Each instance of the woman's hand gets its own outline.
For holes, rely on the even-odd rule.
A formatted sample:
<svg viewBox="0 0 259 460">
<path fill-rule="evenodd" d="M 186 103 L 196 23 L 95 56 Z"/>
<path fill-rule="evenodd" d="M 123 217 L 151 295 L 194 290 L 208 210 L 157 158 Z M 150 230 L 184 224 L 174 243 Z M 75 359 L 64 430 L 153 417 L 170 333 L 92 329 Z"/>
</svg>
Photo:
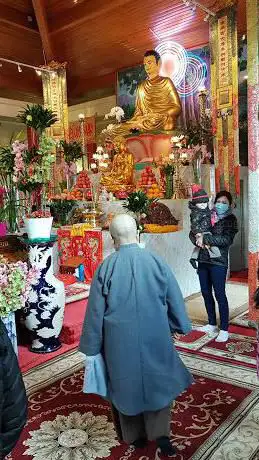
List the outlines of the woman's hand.
<svg viewBox="0 0 259 460">
<path fill-rule="evenodd" d="M 196 245 L 201 248 L 205 247 L 204 246 L 203 241 L 203 234 L 199 234 L 198 238 L 196 238 Z"/>
</svg>

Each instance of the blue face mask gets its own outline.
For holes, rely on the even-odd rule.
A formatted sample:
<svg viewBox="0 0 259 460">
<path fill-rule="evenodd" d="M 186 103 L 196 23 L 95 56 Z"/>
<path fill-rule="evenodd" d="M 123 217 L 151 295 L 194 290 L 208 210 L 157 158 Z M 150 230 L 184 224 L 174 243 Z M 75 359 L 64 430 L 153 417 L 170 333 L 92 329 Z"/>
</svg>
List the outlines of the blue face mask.
<svg viewBox="0 0 259 460">
<path fill-rule="evenodd" d="M 226 203 L 223 203 L 219 202 L 215 204 L 215 208 L 218 215 L 220 215 L 224 214 L 228 211 L 229 207 L 230 206 Z"/>
</svg>

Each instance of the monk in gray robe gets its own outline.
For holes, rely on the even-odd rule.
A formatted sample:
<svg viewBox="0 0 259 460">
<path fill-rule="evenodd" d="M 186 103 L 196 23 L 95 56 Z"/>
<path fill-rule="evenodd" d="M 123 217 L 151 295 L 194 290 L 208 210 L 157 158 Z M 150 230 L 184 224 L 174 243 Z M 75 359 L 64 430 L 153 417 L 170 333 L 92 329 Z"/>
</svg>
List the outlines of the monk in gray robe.
<svg viewBox="0 0 259 460">
<path fill-rule="evenodd" d="M 110 232 L 115 244 L 116 252 L 104 260 L 97 270 L 91 288 L 87 310 L 80 343 L 80 351 L 90 358 L 102 353 L 107 370 L 108 380 L 108 394 L 115 414 L 119 423 L 122 440 L 137 447 L 144 447 L 148 440 L 156 442 L 163 455 L 174 455 L 175 451 L 170 442 L 171 407 L 173 402 L 192 382 L 192 377 L 180 358 L 172 340 L 172 334 L 187 334 L 192 328 L 186 313 L 184 301 L 179 286 L 168 265 L 157 256 L 138 246 L 137 239 L 137 229 L 135 220 L 127 214 L 115 216 L 110 227 Z"/>
</svg>

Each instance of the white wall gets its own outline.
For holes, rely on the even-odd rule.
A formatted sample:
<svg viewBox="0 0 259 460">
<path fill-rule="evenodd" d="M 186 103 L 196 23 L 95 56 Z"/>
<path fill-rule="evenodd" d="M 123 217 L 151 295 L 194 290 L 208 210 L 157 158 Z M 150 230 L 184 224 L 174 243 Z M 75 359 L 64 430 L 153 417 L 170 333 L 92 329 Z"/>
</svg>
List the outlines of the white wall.
<svg viewBox="0 0 259 460">
<path fill-rule="evenodd" d="M 25 130 L 23 125 L 15 122 L 9 121 L 0 121 L 0 146 L 3 146 L 9 144 L 11 139 L 15 138 L 18 134 L 20 135 L 21 133 L 21 138 L 25 138 Z"/>
<path fill-rule="evenodd" d="M 116 97 L 115 95 L 91 101 L 69 107 L 69 121 L 74 121 L 78 120 L 78 115 L 83 112 L 87 118 L 88 117 L 95 115 L 98 117 L 103 116 L 110 111 L 112 107 L 116 106 Z"/>
<path fill-rule="evenodd" d="M 248 207 L 248 167 L 241 167 L 240 171 L 241 189 L 241 195 L 238 199 L 236 204 L 236 208 L 234 212 L 238 220 L 239 231 L 235 238 L 234 243 L 230 249 L 230 267 L 231 271 L 239 271 L 243 269 L 248 267 L 248 228 L 249 224 Z"/>
<path fill-rule="evenodd" d="M 73 121 L 77 120 L 80 113 L 84 113 L 86 117 L 87 116 L 94 116 L 92 115 L 102 116 L 109 112 L 111 108 L 116 105 L 116 95 L 111 96 L 87 102 L 69 107 L 69 121 Z M 21 110 L 27 105 L 27 102 L 17 100 L 13 100 L 5 98 L 0 98 L 0 116 L 7 117 L 16 118 L 17 114 Z"/>
<path fill-rule="evenodd" d="M 104 119 L 104 115 L 109 112 L 116 104 L 116 95 L 107 97 L 87 102 L 69 107 L 68 111 L 69 115 L 69 121 L 77 121 L 79 113 L 84 113 L 86 117 L 95 116 L 98 118 L 96 128 L 97 132 L 97 136 L 104 127 L 106 127 L 107 123 Z M 27 102 L 2 98 L 0 98 L 0 117 L 7 117 L 11 120 L 0 120 L 0 145 L 3 145 L 9 142 L 12 135 L 20 132 L 23 126 L 18 124 L 15 119 L 19 111 L 23 109 L 27 104 Z"/>
<path fill-rule="evenodd" d="M 26 102 L 17 100 L 13 100 L 0 97 L 0 116 L 16 118 L 17 115 L 19 111 L 23 109 L 27 104 Z"/>
</svg>

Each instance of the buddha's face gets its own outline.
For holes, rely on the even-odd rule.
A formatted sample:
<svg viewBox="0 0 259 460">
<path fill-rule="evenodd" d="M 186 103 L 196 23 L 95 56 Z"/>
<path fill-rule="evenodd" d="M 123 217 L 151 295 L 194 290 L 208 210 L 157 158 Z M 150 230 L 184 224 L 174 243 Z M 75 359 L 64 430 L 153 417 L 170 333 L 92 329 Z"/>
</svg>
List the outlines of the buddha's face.
<svg viewBox="0 0 259 460">
<path fill-rule="evenodd" d="M 125 148 L 125 139 L 123 137 L 117 136 L 114 141 L 114 148 L 117 154 L 118 153 L 123 152 L 123 151 Z"/>
<path fill-rule="evenodd" d="M 159 62 L 157 64 L 155 56 L 151 55 L 151 56 L 144 57 L 144 67 L 147 74 L 148 78 L 152 79 L 158 76 L 159 74 L 160 65 Z"/>
<path fill-rule="evenodd" d="M 116 153 L 120 153 L 121 152 L 123 148 L 123 144 L 119 142 L 117 142 L 114 144 L 114 148 Z"/>
</svg>

